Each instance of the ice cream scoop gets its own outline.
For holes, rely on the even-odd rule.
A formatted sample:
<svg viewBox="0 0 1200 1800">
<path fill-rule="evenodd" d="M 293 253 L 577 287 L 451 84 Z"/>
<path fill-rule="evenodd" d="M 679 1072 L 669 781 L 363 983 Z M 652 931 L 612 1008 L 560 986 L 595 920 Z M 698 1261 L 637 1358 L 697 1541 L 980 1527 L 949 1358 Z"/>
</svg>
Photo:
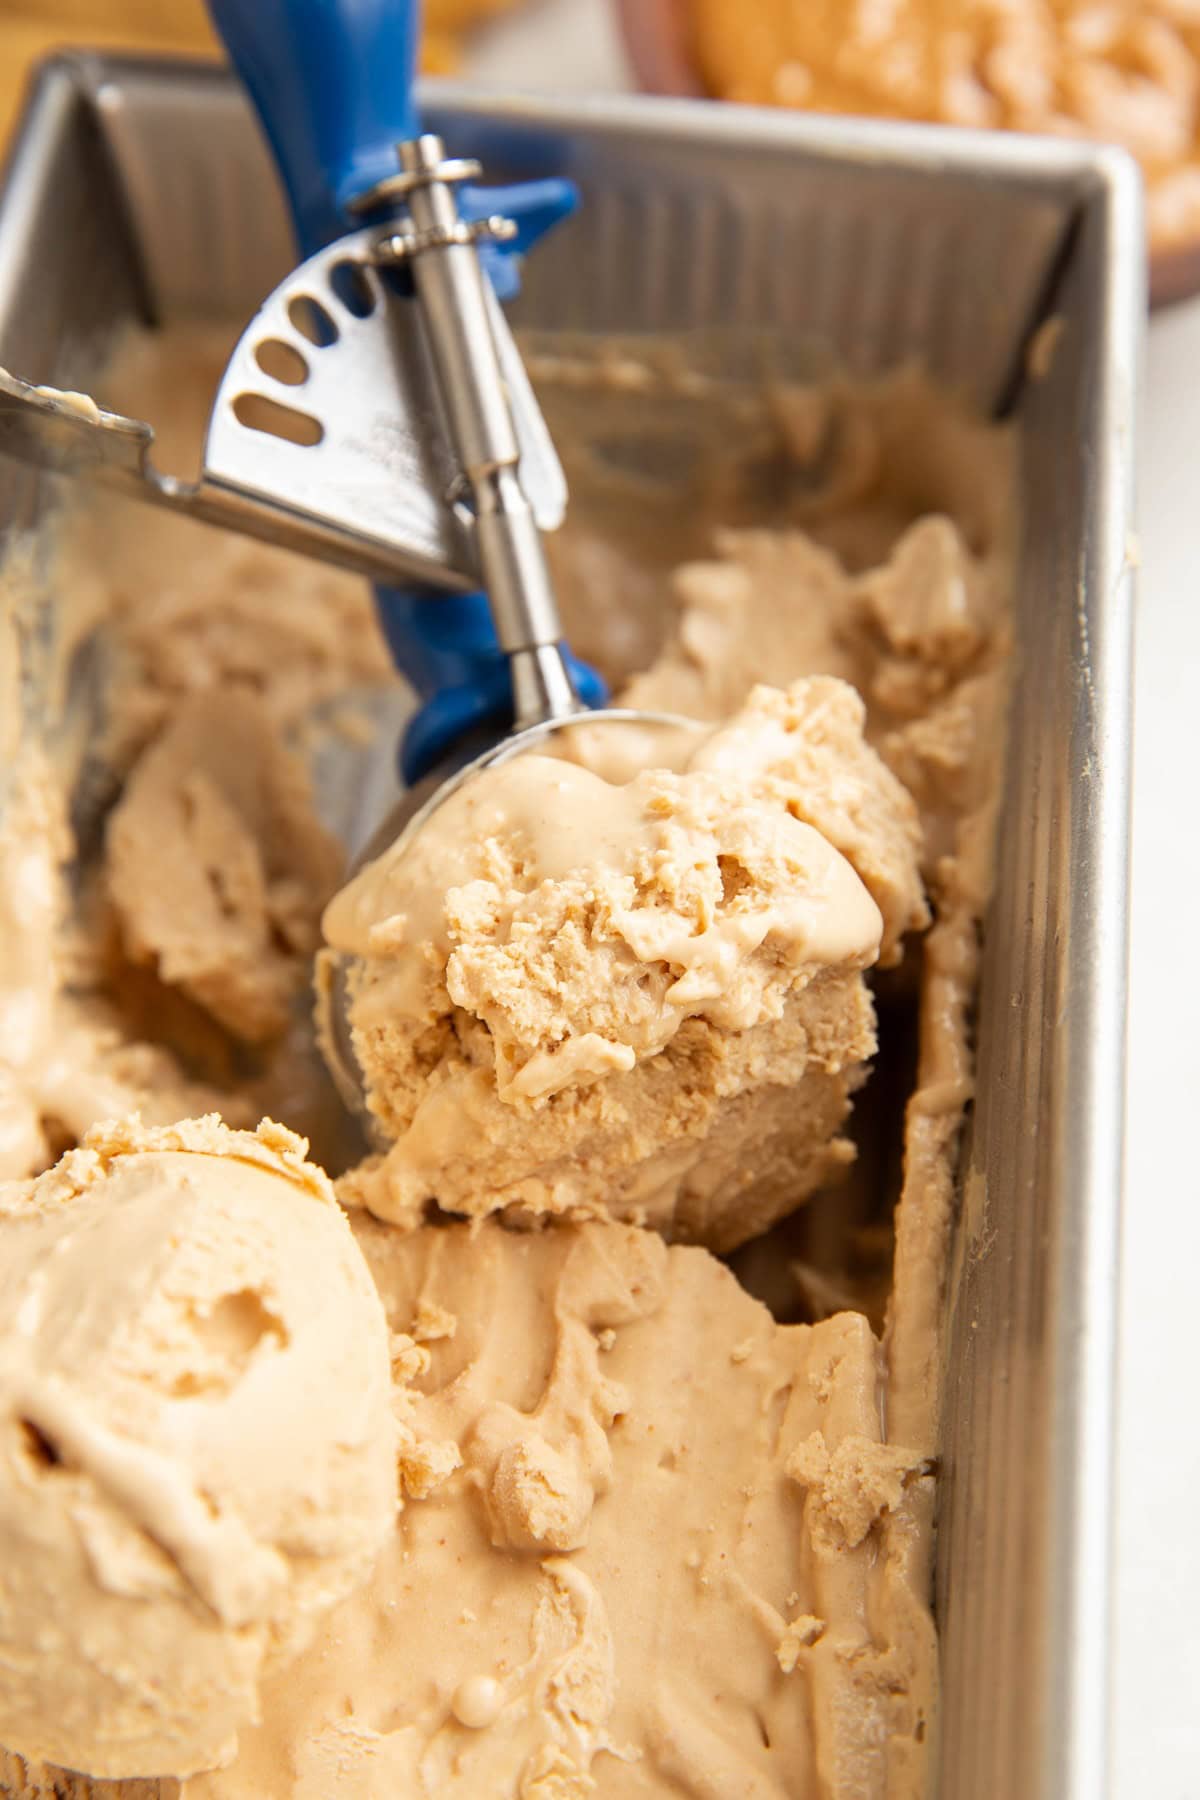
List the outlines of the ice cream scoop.
<svg viewBox="0 0 1200 1800">
<path fill-rule="evenodd" d="M 501 763 L 544 742 L 586 712 L 595 731 L 673 725 L 686 730 L 687 721 L 621 709 L 588 710 L 581 700 L 564 651 L 562 630 L 537 521 L 522 484 L 521 454 L 495 342 L 488 325 L 485 278 L 469 231 L 459 216 L 453 190 L 464 169 L 444 159 L 439 139 L 426 135 L 399 148 L 403 173 L 363 198 L 374 205 L 400 191 L 407 196 L 412 223 L 407 233 L 391 240 L 396 258 L 410 263 L 448 426 L 461 470 L 498 641 L 508 659 L 512 694 L 512 732 L 500 741 L 460 744 L 450 760 L 427 783 L 410 791 L 368 845 L 367 856 L 375 856 L 390 843 L 409 850 L 446 800 Z M 344 983 L 336 969 L 325 992 L 327 1025 L 321 1036 L 338 1086 L 353 1104 L 361 1104 L 361 1077 L 347 1031 Z"/>
<path fill-rule="evenodd" d="M 324 234 L 348 215 L 384 222 L 356 246 L 343 287 L 361 286 L 362 320 L 382 382 L 393 364 L 419 363 L 433 378 L 426 439 L 442 444 L 446 466 L 423 471 L 431 487 L 442 481 L 469 564 L 481 577 L 498 652 L 485 678 L 477 665 L 456 696 L 430 696 L 423 715 L 436 749 L 448 755 L 431 784 L 409 794 L 373 840 L 372 850 L 420 832 L 441 802 L 482 770 L 575 720 L 601 691 L 567 652 L 541 538 L 542 528 L 559 522 L 566 488 L 541 415 L 502 321 L 480 256 L 523 235 L 515 218 L 479 210 L 478 163 L 447 156 L 440 137 L 420 130 L 409 92 L 419 10 L 415 4 L 346 4 L 344 0 L 209 0 L 214 20 L 263 120 L 284 177 L 302 239 Z M 327 1043 L 337 1081 L 348 1101 L 361 1103 L 361 1083 L 344 1028 L 341 987 L 329 988 Z M 356 404 L 369 410 L 371 384 L 364 363 L 352 386 L 330 388 L 329 403 L 343 421 Z M 373 297 L 411 284 L 404 334 Z M 306 365 L 313 359 L 287 335 L 295 324 L 294 298 L 279 312 L 278 333 Z M 322 479 L 336 493 L 351 479 L 349 464 Z M 599 729 L 631 719 L 626 712 L 594 713 Z M 403 666 L 444 667 L 423 654 Z M 339 340 L 325 359 L 329 368 L 344 354 Z M 498 672 L 507 693 L 486 695 Z M 556 503 L 544 503 L 547 469 Z M 495 702 L 512 700 L 500 720 Z M 358 429 L 354 442 L 380 435 Z"/>
<path fill-rule="evenodd" d="M 215 1116 L 153 1131 L 128 1122 L 99 1127 L 42 1177 L 0 1186 L 0 1744 L 23 1755 L 102 1777 L 186 1776 L 229 1760 L 240 1729 L 257 1718 L 259 1679 L 303 1648 L 320 1616 L 365 1578 L 396 1514 L 397 1473 L 388 1332 L 375 1286 L 323 1173 L 305 1160 L 305 1142 L 267 1121 L 254 1133 L 229 1130 Z"/>
</svg>

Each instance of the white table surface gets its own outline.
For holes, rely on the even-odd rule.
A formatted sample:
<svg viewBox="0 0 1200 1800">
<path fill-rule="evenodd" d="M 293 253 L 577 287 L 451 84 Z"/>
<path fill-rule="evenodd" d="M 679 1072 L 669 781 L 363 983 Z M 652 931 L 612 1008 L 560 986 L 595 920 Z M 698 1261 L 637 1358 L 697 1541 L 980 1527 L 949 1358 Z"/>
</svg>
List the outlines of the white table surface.
<svg viewBox="0 0 1200 1800">
<path fill-rule="evenodd" d="M 1141 451 L 1141 574 L 1137 645 L 1128 1135 L 1119 1392 L 1121 1437 L 1116 1558 L 1117 1609 L 1113 1691 L 1114 1800 L 1200 1800 L 1200 1413 L 1192 1383 L 1193 1340 L 1200 1318 L 1200 1160 L 1188 1127 L 1200 1114 L 1200 1058 L 1189 1022 L 1200 1015 L 1200 959 L 1191 945 L 1188 909 L 1200 892 L 1200 806 L 1187 797 L 1200 761 L 1200 304 L 1199 300 L 1156 317 L 1150 332 Z M 629 86 L 629 73 L 605 0 L 545 0 L 523 16 L 495 27 L 479 42 L 467 72 L 482 83 L 559 91 L 615 91 Z"/>
<path fill-rule="evenodd" d="M 1200 1298 L 1200 1176 L 1189 1129 L 1200 1109 L 1200 1059 L 1192 1024 L 1200 1013 L 1200 964 L 1180 928 L 1189 895 L 1200 891 L 1200 817 L 1188 790 L 1200 757 L 1200 466 L 1200 301 L 1157 316 L 1150 328 L 1140 461 L 1140 532 L 1142 559 L 1136 648 L 1127 1172 L 1122 1277 L 1115 1685 L 1115 1794 L 1119 1800 L 1200 1800 L 1200 1414 L 1191 1380 Z"/>
</svg>

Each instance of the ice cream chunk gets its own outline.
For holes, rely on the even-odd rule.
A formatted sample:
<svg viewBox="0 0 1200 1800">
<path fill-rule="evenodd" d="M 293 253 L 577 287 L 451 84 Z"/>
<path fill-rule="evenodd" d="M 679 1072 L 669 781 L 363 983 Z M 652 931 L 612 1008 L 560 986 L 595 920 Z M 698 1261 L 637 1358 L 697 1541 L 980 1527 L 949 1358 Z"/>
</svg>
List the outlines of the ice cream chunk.
<svg viewBox="0 0 1200 1800">
<path fill-rule="evenodd" d="M 65 799 L 42 755 L 22 756 L 10 773 L 0 815 L 0 1182 L 23 1178 L 47 1168 L 66 1143 L 77 1143 L 97 1121 L 136 1113 L 156 1124 L 205 1113 L 221 1105 L 231 1123 L 248 1124 L 259 1115 L 248 1110 L 242 1097 L 192 1079 L 162 1044 L 136 1040 L 115 1008 L 98 994 L 74 991 L 67 865 L 73 849 Z"/>
<path fill-rule="evenodd" d="M 477 1215 L 514 1204 L 538 1212 L 604 1210 L 723 1248 L 737 1243 L 801 1201 L 850 1153 L 837 1133 L 874 1042 L 873 1013 L 861 972 L 880 957 L 895 961 L 902 932 L 924 922 L 914 804 L 862 739 L 863 705 L 843 682 L 814 677 L 784 692 L 760 687 L 729 723 L 692 739 L 677 769 L 650 770 L 616 783 L 586 767 L 530 754 L 488 770 L 445 801 L 408 847 L 395 847 L 361 871 L 325 911 L 326 942 L 350 958 L 351 1027 L 371 1109 L 394 1144 L 383 1159 L 351 1176 L 346 1191 L 386 1219 L 413 1220 L 426 1202 Z"/>
<path fill-rule="evenodd" d="M 305 1141 L 266 1121 L 256 1133 L 230 1131 L 214 1117 L 151 1131 L 130 1123 L 100 1127 L 42 1177 L 0 1186 L 0 1742 L 12 1750 L 103 1777 L 186 1775 L 229 1759 L 241 1728 L 257 1717 L 259 1678 L 301 1648 L 321 1614 L 364 1578 L 393 1520 L 398 1495 L 388 1336 L 377 1293 L 325 1176 L 304 1159 Z"/>
<path fill-rule="evenodd" d="M 305 767 L 281 744 L 252 697 L 236 691 L 190 695 L 139 762 L 107 824 L 107 886 L 121 924 L 124 947 L 134 961 L 153 965 L 162 981 L 179 987 L 232 1032 L 253 1042 L 281 1034 L 317 944 L 317 920 L 341 873 L 341 848 L 318 823 Z"/>
</svg>

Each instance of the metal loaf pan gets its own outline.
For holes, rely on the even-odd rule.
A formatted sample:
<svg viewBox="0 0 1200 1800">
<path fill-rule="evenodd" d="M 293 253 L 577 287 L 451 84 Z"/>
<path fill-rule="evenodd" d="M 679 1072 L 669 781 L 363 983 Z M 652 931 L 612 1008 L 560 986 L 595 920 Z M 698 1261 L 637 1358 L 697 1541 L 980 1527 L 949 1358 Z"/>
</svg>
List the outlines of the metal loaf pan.
<svg viewBox="0 0 1200 1800">
<path fill-rule="evenodd" d="M 912 357 L 1019 423 L 1023 531 L 1017 602 L 1018 672 L 996 894 L 988 926 L 978 1037 L 980 1072 L 947 1309 L 945 1422 L 937 1597 L 945 1685 L 939 1763 L 944 1800 L 1096 1800 L 1105 1792 L 1114 1349 L 1122 1111 L 1130 665 L 1130 512 L 1134 389 L 1144 296 L 1138 183 L 1119 154 L 1084 147 L 647 100 L 497 100 L 434 84 L 424 92 L 426 116 L 459 153 L 480 155 L 493 174 L 567 172 L 581 184 L 586 206 L 532 261 L 518 315 L 524 324 L 621 333 L 699 327 L 769 327 L 824 342 L 851 370 L 874 373 Z M 0 215 L 0 362 L 33 380 L 83 385 L 104 339 L 123 318 L 203 310 L 248 314 L 289 263 L 288 236 L 275 179 L 241 96 L 225 73 L 199 65 L 71 56 L 43 70 L 12 160 Z M 0 517 L 24 525 L 36 517 L 48 484 L 0 458 Z M 1031 334 L 1052 313 L 1065 322 L 1048 378 L 1025 382 Z"/>
</svg>

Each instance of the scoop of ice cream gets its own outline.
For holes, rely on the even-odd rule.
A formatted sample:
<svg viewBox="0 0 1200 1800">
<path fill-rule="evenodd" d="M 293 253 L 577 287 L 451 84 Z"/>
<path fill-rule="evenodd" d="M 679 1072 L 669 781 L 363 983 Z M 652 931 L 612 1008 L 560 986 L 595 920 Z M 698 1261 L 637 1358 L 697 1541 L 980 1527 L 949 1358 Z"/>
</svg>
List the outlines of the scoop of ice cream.
<svg viewBox="0 0 1200 1800">
<path fill-rule="evenodd" d="M 396 1510 L 396 1448 L 387 1329 L 375 1287 L 325 1176 L 304 1159 L 305 1141 L 266 1121 L 256 1133 L 230 1131 L 213 1117 L 153 1131 L 128 1123 L 102 1127 L 37 1180 L 0 1185 L 0 1743 L 19 1753 L 102 1776 L 183 1775 L 222 1763 L 234 1752 L 238 1730 L 257 1716 L 259 1676 L 301 1648 L 318 1617 L 366 1576 Z"/>
<path fill-rule="evenodd" d="M 720 1247 L 736 1243 L 803 1199 L 850 1152 L 837 1133 L 874 1042 L 872 1009 L 861 971 L 880 957 L 894 961 L 902 932 L 925 919 L 916 862 L 919 838 L 913 802 L 862 741 L 862 703 L 844 683 L 813 678 L 786 692 L 757 688 L 739 715 L 687 745 L 679 768 L 644 771 L 621 783 L 573 763 L 529 754 L 484 772 L 446 800 L 408 846 L 396 846 L 362 870 L 325 911 L 326 942 L 349 957 L 350 1023 L 371 1109 L 394 1142 L 386 1157 L 349 1178 L 347 1192 L 387 1219 L 412 1219 L 426 1201 L 477 1214 L 514 1204 L 543 1213 L 585 1208 L 638 1218 Z"/>
</svg>

